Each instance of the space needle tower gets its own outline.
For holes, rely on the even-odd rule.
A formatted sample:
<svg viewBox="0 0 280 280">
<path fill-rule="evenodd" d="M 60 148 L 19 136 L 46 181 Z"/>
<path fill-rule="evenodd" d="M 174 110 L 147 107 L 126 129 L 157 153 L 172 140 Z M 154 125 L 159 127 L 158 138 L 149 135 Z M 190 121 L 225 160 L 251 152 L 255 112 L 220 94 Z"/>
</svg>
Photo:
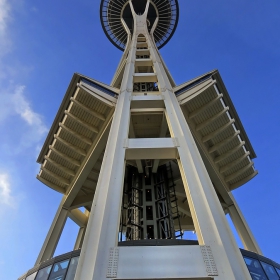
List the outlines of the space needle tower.
<svg viewBox="0 0 280 280">
<path fill-rule="evenodd" d="M 22 276 L 19 280 L 103 280 L 110 279 L 131 280 L 172 279 L 221 280 L 278 279 L 280 275 L 280 265 L 264 257 L 231 192 L 256 176 L 253 160 L 256 156 L 224 84 L 218 71 L 214 70 L 180 85 L 176 85 L 158 50 L 172 38 L 178 24 L 179 8 L 177 0 L 102 0 L 100 8 L 101 24 L 106 35 L 113 45 L 124 52 L 110 86 L 80 74 L 74 74 L 38 158 L 41 165 L 37 179 L 47 186 L 63 195 L 62 199 L 34 267 Z M 59 256 L 53 256 L 68 218 L 73 220 L 80 228 L 72 251 Z M 243 243 L 244 249 L 239 249 L 226 219 L 228 213 Z M 195 234 L 198 240 L 187 240 L 188 233 Z"/>
</svg>

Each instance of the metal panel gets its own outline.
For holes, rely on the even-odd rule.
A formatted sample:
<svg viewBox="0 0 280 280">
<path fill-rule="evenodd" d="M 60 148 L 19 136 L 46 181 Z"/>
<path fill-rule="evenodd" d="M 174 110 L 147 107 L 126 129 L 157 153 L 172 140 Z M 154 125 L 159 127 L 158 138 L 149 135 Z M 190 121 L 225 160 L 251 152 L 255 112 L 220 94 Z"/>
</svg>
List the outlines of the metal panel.
<svg viewBox="0 0 280 280">
<path fill-rule="evenodd" d="M 200 246 L 196 245 L 191 246 L 143 246 L 136 247 L 132 246 L 126 247 L 119 247 L 119 254 L 117 275 L 117 279 L 185 279 L 187 274 L 187 279 L 208 277 Z"/>
</svg>

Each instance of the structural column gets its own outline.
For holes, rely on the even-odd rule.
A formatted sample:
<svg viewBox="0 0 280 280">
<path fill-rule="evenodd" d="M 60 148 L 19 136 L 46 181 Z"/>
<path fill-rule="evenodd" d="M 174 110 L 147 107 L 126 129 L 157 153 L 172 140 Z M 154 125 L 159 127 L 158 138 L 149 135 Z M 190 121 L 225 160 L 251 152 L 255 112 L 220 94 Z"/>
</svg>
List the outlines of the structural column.
<svg viewBox="0 0 280 280">
<path fill-rule="evenodd" d="M 231 198 L 233 202 L 233 204 L 232 205 L 228 207 L 229 213 L 229 214 L 234 225 L 243 244 L 245 249 L 256 253 L 262 255 L 262 252 L 251 231 L 239 207 L 232 194 L 231 193 Z"/>
<path fill-rule="evenodd" d="M 53 221 L 48 233 L 41 250 L 35 264 L 36 265 L 51 258 L 52 258 L 58 243 L 66 221 L 68 216 L 68 212 L 66 209 L 62 208 L 65 198 L 65 196 L 64 196 L 59 206 L 56 214 Z"/>
<path fill-rule="evenodd" d="M 164 98 L 167 120 L 172 137 L 176 137 L 178 140 L 179 166 L 194 224 L 198 239 L 200 245 L 207 245 L 211 247 L 218 271 L 219 276 L 214 279 L 238 279 L 243 280 L 251 278 L 242 257 L 228 224 L 214 188 L 200 155 L 197 147 L 187 123 L 173 91 L 155 46 L 150 38 L 149 46 L 155 69 L 158 79 L 160 90 Z"/>
<path fill-rule="evenodd" d="M 130 99 L 133 88 L 133 82 L 134 64 L 136 49 L 136 44 L 135 39 L 127 46 L 131 48 L 128 56 L 121 88 L 121 92 L 119 96 L 105 152 L 98 182 L 85 237 L 75 277 L 75 280 L 105 280 L 108 266 L 110 248 L 117 246 L 121 206 L 123 189 L 123 185 L 125 168 L 125 153 L 124 140 L 128 138 L 130 114 Z"/>
<path fill-rule="evenodd" d="M 86 227 L 80 227 L 77 237 L 74 247 L 74 250 L 77 250 L 82 247 L 83 242 L 86 229 Z"/>
<path fill-rule="evenodd" d="M 82 246 L 84 239 L 85 234 L 87 226 L 87 224 L 83 224 L 85 225 L 81 225 L 78 233 L 74 247 L 74 251 L 75 250 L 82 248 Z M 84 214 L 88 219 L 90 212 L 87 210 L 86 209 Z"/>
</svg>

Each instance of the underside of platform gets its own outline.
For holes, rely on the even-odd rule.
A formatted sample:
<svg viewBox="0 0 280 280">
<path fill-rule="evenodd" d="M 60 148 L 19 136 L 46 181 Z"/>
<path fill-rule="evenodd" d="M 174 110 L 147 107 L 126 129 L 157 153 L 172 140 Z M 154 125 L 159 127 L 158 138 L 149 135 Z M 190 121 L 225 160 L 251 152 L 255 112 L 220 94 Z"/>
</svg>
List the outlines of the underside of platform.
<svg viewBox="0 0 280 280">
<path fill-rule="evenodd" d="M 91 205 L 99 175 L 114 109 L 118 98 L 119 90 L 78 74 L 75 74 L 70 84 L 38 159 L 42 166 L 37 178 L 51 188 L 69 196 L 65 206 L 71 209 L 83 206 L 90 210 Z M 224 85 L 218 72 L 215 70 L 174 88 L 174 91 L 187 122 L 190 127 L 213 184 L 217 192 L 225 211 L 232 201 L 228 193 L 245 183 L 257 174 L 253 164 L 252 159 L 256 156 Z M 145 172 L 146 160 L 151 160 L 153 173 L 158 167 L 171 161 L 176 183 L 176 193 L 179 200 L 181 216 L 187 218 L 189 211 L 181 177 L 176 162 L 176 145 L 170 144 L 170 150 L 165 149 L 165 153 L 159 150 L 152 149 L 152 141 L 163 141 L 163 145 L 169 145 L 166 141 L 170 137 L 170 133 L 165 115 L 163 99 L 159 92 L 140 92 L 135 91 L 132 96 L 130 128 L 129 137 L 134 140 L 128 143 L 131 147 L 127 152 L 127 164 L 138 168 L 139 173 Z M 145 150 L 141 149 L 141 154 L 137 156 L 137 139 L 146 139 L 149 147 L 145 156 Z M 140 109 L 144 106 L 146 110 Z"/>
</svg>

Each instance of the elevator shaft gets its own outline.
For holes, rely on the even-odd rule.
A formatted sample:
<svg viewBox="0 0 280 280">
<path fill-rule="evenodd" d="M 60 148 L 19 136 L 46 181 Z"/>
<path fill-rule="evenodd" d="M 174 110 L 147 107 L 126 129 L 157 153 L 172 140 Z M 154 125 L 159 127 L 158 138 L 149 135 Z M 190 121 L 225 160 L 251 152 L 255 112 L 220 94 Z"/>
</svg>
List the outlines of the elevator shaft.
<svg viewBox="0 0 280 280">
<path fill-rule="evenodd" d="M 172 172 L 171 164 L 169 163 L 159 167 L 157 173 L 151 173 L 150 167 L 147 167 L 145 173 L 139 173 L 136 167 L 127 166 L 126 173 L 126 178 L 124 186 L 122 209 L 120 228 L 119 241 L 126 241 L 148 239 L 167 239 L 182 238 L 182 231 L 180 223 L 180 217 L 178 209 L 177 200 Z M 175 227 L 175 220 L 177 221 Z"/>
</svg>

